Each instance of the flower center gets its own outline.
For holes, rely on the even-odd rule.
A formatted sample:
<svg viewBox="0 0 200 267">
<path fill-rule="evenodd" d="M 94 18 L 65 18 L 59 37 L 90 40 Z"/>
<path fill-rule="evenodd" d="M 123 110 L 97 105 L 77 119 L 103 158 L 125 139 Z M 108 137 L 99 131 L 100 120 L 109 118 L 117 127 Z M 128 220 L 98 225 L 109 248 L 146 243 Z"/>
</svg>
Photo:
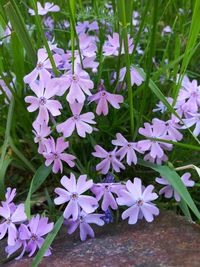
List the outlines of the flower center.
<svg viewBox="0 0 200 267">
<path fill-rule="evenodd" d="M 71 194 L 71 199 L 73 200 L 77 200 L 78 198 L 78 194 L 75 192 Z"/>
<path fill-rule="evenodd" d="M 109 190 L 109 185 L 105 185 L 105 190 L 109 191 L 107 190 Z"/>
<path fill-rule="evenodd" d="M 78 81 L 78 78 L 76 74 L 73 74 L 72 76 L 72 80 L 76 82 Z"/>
<path fill-rule="evenodd" d="M 57 159 L 59 158 L 59 155 L 56 153 L 54 153 L 54 158 Z"/>
<path fill-rule="evenodd" d="M 40 61 L 37 65 L 37 69 L 40 70 L 43 68 L 43 63 L 41 62 Z"/>
<path fill-rule="evenodd" d="M 8 219 L 7 217 L 6 222 L 8 225 L 11 223 L 11 219 L 9 218 Z"/>
<path fill-rule="evenodd" d="M 139 199 L 137 202 L 138 207 L 139 206 L 142 206 L 143 204 L 143 200 Z"/>
<path fill-rule="evenodd" d="M 108 157 L 111 159 L 112 157 L 111 153 Z"/>
<path fill-rule="evenodd" d="M 40 100 L 40 105 L 45 105 L 47 101 L 45 97 L 41 97 Z"/>
<path fill-rule="evenodd" d="M 77 114 L 76 114 L 72 117 L 74 117 L 74 120 L 78 120 L 79 119 L 79 115 Z"/>
<path fill-rule="evenodd" d="M 32 240 L 35 241 L 37 240 L 37 237 L 34 233 L 31 237 Z"/>
<path fill-rule="evenodd" d="M 102 96 L 103 98 L 106 94 L 106 92 L 102 92 Z"/>
<path fill-rule="evenodd" d="M 131 144 L 127 144 L 128 147 L 131 147 Z"/>
</svg>

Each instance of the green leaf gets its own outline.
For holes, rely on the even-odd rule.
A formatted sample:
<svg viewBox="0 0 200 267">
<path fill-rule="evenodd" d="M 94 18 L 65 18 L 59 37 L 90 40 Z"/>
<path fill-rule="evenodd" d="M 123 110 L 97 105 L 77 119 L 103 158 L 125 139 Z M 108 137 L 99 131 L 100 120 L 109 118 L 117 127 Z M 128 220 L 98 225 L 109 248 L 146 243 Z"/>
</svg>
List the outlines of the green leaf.
<svg viewBox="0 0 200 267">
<path fill-rule="evenodd" d="M 10 21 L 13 28 L 21 42 L 24 46 L 26 50 L 27 54 L 30 58 L 34 65 L 36 64 L 36 53 L 31 39 L 26 28 L 23 18 L 14 0 L 10 0 L 4 7 L 8 18 Z"/>
<path fill-rule="evenodd" d="M 51 171 L 51 166 L 47 167 L 45 165 L 41 165 L 37 170 L 32 179 L 29 191 L 27 198 L 25 202 L 25 210 L 28 218 L 30 218 L 31 212 L 30 213 L 31 206 L 30 201 L 31 203 L 31 196 L 42 184 L 46 179 L 50 173 Z"/>
<path fill-rule="evenodd" d="M 55 225 L 53 229 L 48 235 L 45 240 L 42 246 L 37 254 L 34 259 L 32 263 L 32 267 L 37 267 L 41 261 L 45 253 L 50 246 L 54 240 L 63 223 L 64 219 L 63 215 L 61 215 L 55 224 Z"/>
<path fill-rule="evenodd" d="M 5 197 L 5 191 L 4 180 L 6 171 L 9 165 L 12 161 L 12 159 L 5 159 L 3 162 L 3 163 L 0 170 L 0 198 L 2 201 Z"/>
<path fill-rule="evenodd" d="M 167 166 L 164 166 L 158 165 L 138 159 L 138 164 L 143 166 L 148 167 L 156 171 L 156 172 L 160 173 L 161 177 L 165 178 L 173 187 L 181 197 L 183 201 L 187 204 L 190 209 L 191 209 L 198 219 L 200 219 L 200 213 L 197 208 L 189 193 L 187 189 L 183 183 L 180 177 L 176 172 L 176 171 L 172 169 Z"/>
</svg>

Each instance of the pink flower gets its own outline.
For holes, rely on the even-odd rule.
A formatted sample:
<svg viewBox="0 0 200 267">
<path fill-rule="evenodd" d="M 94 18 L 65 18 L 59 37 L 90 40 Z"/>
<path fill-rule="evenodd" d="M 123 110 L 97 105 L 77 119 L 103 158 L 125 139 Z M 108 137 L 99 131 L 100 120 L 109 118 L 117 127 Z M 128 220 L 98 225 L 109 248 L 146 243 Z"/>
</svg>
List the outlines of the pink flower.
<svg viewBox="0 0 200 267">
<path fill-rule="evenodd" d="M 35 129 L 31 132 L 33 132 L 35 136 L 34 138 L 34 142 L 39 144 L 38 151 L 39 154 L 41 154 L 46 151 L 46 146 L 48 142 L 48 139 L 45 137 L 48 137 L 50 135 L 51 131 L 50 127 L 47 126 L 45 122 L 45 121 L 41 124 L 36 121 L 33 124 L 33 128 Z"/>
<path fill-rule="evenodd" d="M 138 147 L 143 151 L 150 151 L 150 156 L 155 159 L 156 157 L 161 158 L 163 157 L 164 153 L 163 149 L 171 150 L 172 149 L 172 145 L 170 144 L 152 140 L 143 140 L 138 142 Z M 156 120 L 154 120 L 152 125 L 151 125 L 148 123 L 144 123 L 144 128 L 139 128 L 139 133 L 144 136 L 148 138 L 148 137 L 153 138 L 163 139 L 168 140 L 170 139 L 170 137 L 166 135 L 166 125 L 162 124 L 161 124 Z"/>
<path fill-rule="evenodd" d="M 119 103 L 123 103 L 124 99 L 123 96 L 116 94 L 112 94 L 106 91 L 104 85 L 102 84 L 100 84 L 101 89 L 100 90 L 100 91 L 92 96 L 89 97 L 89 101 L 92 102 L 94 101 L 98 103 L 97 106 L 96 111 L 97 115 L 101 115 L 103 112 L 103 114 L 105 117 L 108 113 L 108 103 L 110 103 L 110 105 L 117 109 L 121 108 L 120 107 Z"/>
<path fill-rule="evenodd" d="M 72 234 L 79 226 L 80 230 L 80 237 L 81 241 L 85 241 L 87 237 L 88 236 L 92 238 L 94 238 L 94 232 L 90 225 L 88 224 L 95 224 L 99 226 L 103 226 L 104 225 L 104 221 L 101 219 L 103 215 L 101 214 L 88 214 L 83 211 L 81 211 L 80 215 L 79 215 L 77 220 L 75 221 L 72 219 L 66 221 L 66 225 L 70 226 L 69 227 L 68 230 L 68 234 Z"/>
<path fill-rule="evenodd" d="M 91 180 L 86 181 L 87 177 L 87 175 L 82 175 L 78 178 L 77 183 L 75 176 L 71 173 L 69 178 L 68 179 L 66 176 L 62 176 L 61 183 L 65 189 L 60 188 L 56 188 L 54 193 L 58 194 L 58 196 L 54 201 L 56 205 L 60 205 L 64 203 L 69 202 L 67 206 L 64 211 L 63 215 L 65 219 L 69 219 L 71 215 L 74 222 L 78 219 L 80 212 L 80 208 L 87 213 L 91 213 L 95 211 L 98 206 L 98 202 L 97 201 L 94 197 L 86 195 L 81 195 L 85 192 L 90 189 L 93 185 L 93 181 Z"/>
<path fill-rule="evenodd" d="M 127 181 L 126 186 L 127 190 L 122 190 L 120 193 L 120 197 L 116 198 L 118 205 L 125 205 L 130 207 L 122 213 L 122 218 L 123 220 L 127 218 L 129 218 L 128 224 L 134 224 L 139 220 L 137 219 L 141 219 L 144 217 L 148 222 L 152 222 L 154 218 L 153 219 L 153 215 L 158 215 L 159 213 L 159 209 L 151 202 L 159 197 L 158 196 L 157 194 L 152 192 L 155 186 L 151 185 L 150 185 L 145 188 L 142 186 L 141 179 L 137 178 L 134 178 L 134 182 L 133 183 L 129 180 Z"/>
<path fill-rule="evenodd" d="M 99 171 L 101 171 L 102 174 L 107 174 L 111 166 L 116 172 L 120 172 L 120 168 L 123 169 L 125 169 L 125 166 L 117 159 L 116 150 L 115 148 L 113 151 L 108 152 L 101 147 L 102 146 L 97 145 L 93 148 L 95 148 L 95 152 L 92 153 L 93 156 L 96 157 L 104 159 L 96 166 L 96 170 Z"/>
<path fill-rule="evenodd" d="M 56 128 L 58 132 L 62 132 L 65 137 L 71 136 L 76 127 L 77 132 L 80 137 L 86 137 L 86 133 L 92 133 L 93 129 L 89 124 L 96 124 L 96 122 L 92 119 L 94 119 L 94 115 L 92 112 L 88 112 L 80 115 L 81 111 L 83 107 L 83 103 L 79 103 L 75 102 L 76 103 L 70 104 L 70 108 L 73 114 L 73 116 L 57 126 Z"/>
<path fill-rule="evenodd" d="M 58 173 L 59 169 L 61 173 L 63 172 L 63 168 L 62 161 L 66 162 L 70 167 L 74 167 L 75 165 L 76 164 L 72 161 L 76 159 L 76 157 L 70 154 L 64 153 L 62 152 L 69 147 L 69 142 L 65 142 L 63 137 L 59 137 L 56 141 L 56 144 L 53 138 L 51 137 L 46 145 L 46 152 L 43 153 L 43 156 L 46 158 L 45 165 L 48 166 L 53 163 L 53 167 L 52 169 L 54 173 Z"/>
<path fill-rule="evenodd" d="M 137 143 L 133 142 L 129 142 L 119 133 L 116 134 L 117 139 L 116 140 L 112 140 L 112 144 L 116 146 L 120 146 L 121 148 L 116 152 L 117 156 L 121 157 L 120 158 L 120 161 L 126 156 L 127 159 L 126 160 L 128 165 L 130 166 L 132 163 L 137 164 L 137 157 L 135 151 L 135 150 L 141 153 L 141 149 L 140 151 L 138 147 L 137 148 Z"/>
<path fill-rule="evenodd" d="M 164 194 L 165 198 L 172 198 L 174 196 L 175 199 L 178 203 L 181 199 L 180 195 L 176 192 L 172 186 L 166 179 L 162 178 L 156 178 L 156 182 L 162 185 L 165 185 L 159 192 L 160 195 Z M 183 183 L 186 187 L 193 187 L 195 183 L 193 180 L 190 180 L 191 174 L 187 172 L 181 176 L 181 179 Z"/>
<path fill-rule="evenodd" d="M 33 112 L 39 109 L 39 113 L 36 119 L 38 123 L 43 124 L 45 120 L 46 125 L 47 123 L 48 125 L 49 117 L 49 111 L 52 115 L 53 116 L 57 116 L 61 114 L 60 109 L 62 109 L 62 107 L 59 101 L 50 99 L 55 95 L 59 88 L 60 87 L 52 87 L 51 84 L 51 80 L 48 80 L 45 86 L 43 81 L 41 79 L 40 81 L 30 84 L 32 91 L 36 94 L 36 98 L 35 96 L 29 96 L 25 97 L 25 101 L 26 103 L 30 103 L 30 105 L 28 108 L 28 112 Z"/>
<path fill-rule="evenodd" d="M 42 15 L 43 16 L 50 12 L 56 12 L 60 11 L 60 7 L 58 5 L 54 5 L 54 3 L 46 2 L 43 8 L 40 2 L 37 2 L 37 9 L 38 15 Z M 34 14 L 35 16 L 35 12 L 34 10 L 29 8 L 28 13 L 29 11 L 29 14 L 33 16 Z"/>
<path fill-rule="evenodd" d="M 144 80 L 144 79 L 139 73 L 132 65 L 130 68 L 131 82 L 132 87 L 135 83 L 138 86 L 140 86 Z M 120 70 L 120 74 L 119 81 L 122 82 L 123 82 L 126 74 L 126 67 L 125 67 L 121 69 Z M 115 76 L 116 78 L 116 73 Z"/>
<path fill-rule="evenodd" d="M 85 101 L 85 94 L 87 95 L 91 95 L 91 93 L 90 91 L 94 86 L 93 82 L 91 81 L 89 76 L 87 72 L 83 70 L 79 67 L 77 67 L 74 74 L 70 71 L 65 74 L 62 78 L 64 78 L 63 80 L 65 83 L 65 92 L 69 87 L 69 92 L 67 96 L 67 101 L 71 104 L 73 104 L 77 99 L 77 102 L 82 103 Z"/>
<path fill-rule="evenodd" d="M 0 225 L 0 239 L 2 239 L 6 234 L 8 231 L 8 245 L 12 245 L 11 246 L 15 244 L 17 237 L 17 231 L 16 224 L 18 224 L 26 220 L 27 217 L 26 216 L 24 209 L 24 204 L 21 204 L 17 206 L 15 210 L 12 210 L 9 204 L 5 202 L 2 202 L 2 206 L 0 208 L 0 217 L 1 215 L 4 219 Z"/>
<path fill-rule="evenodd" d="M 110 55 L 118 56 L 119 54 L 120 45 L 119 34 L 115 32 L 114 32 L 112 38 L 109 34 L 108 39 L 105 43 L 103 47 L 103 55 L 106 56 L 112 56 Z M 128 36 L 128 40 L 129 54 L 131 54 L 133 50 L 133 39 Z M 124 54 L 124 45 L 122 41 L 122 47 L 121 54 Z"/>
<path fill-rule="evenodd" d="M 49 59 L 48 60 L 48 55 L 45 49 L 43 48 L 42 48 L 38 50 L 37 55 L 38 58 L 36 68 L 35 66 L 34 70 L 24 77 L 24 82 L 30 85 L 32 83 L 36 81 L 38 77 L 45 82 L 52 77 L 51 76 L 50 70 L 52 70 L 52 66 Z M 53 56 L 54 61 L 57 67 L 59 65 L 61 58 L 59 55 L 55 54 Z"/>
<path fill-rule="evenodd" d="M 113 193 L 117 195 L 118 195 L 119 191 L 123 189 L 125 189 L 125 185 L 123 185 L 120 183 L 97 183 L 96 185 L 95 183 L 91 189 L 91 190 L 95 195 L 98 202 L 102 197 L 103 199 L 101 207 L 103 211 L 107 211 L 110 206 L 113 210 L 116 210 L 118 207 L 115 199 L 113 195 Z"/>
</svg>

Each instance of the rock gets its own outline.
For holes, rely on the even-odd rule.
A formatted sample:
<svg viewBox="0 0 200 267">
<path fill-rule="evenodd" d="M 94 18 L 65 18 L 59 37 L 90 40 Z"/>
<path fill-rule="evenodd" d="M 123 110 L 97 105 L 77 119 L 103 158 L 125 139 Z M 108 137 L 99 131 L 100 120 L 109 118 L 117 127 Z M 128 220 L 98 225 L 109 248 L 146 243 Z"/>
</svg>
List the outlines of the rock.
<svg viewBox="0 0 200 267">
<path fill-rule="evenodd" d="M 66 229 L 64 226 L 53 245 L 53 255 L 47 258 L 44 258 L 39 267 L 103 267 L 152 267 L 163 266 L 171 267 L 175 266 L 180 267 L 200 267 L 200 226 L 187 222 L 184 217 L 178 216 L 170 212 L 164 212 L 151 223 L 147 223 L 143 221 L 135 225 L 130 226 L 126 222 L 122 222 L 117 225 L 115 224 L 107 225 L 97 230 L 95 239 L 89 239 L 84 242 L 79 241 L 78 235 L 74 236 L 70 236 L 66 235 Z M 26 257 L 19 261 L 12 261 L 2 266 L 10 267 L 27 267 L 31 266 L 31 259 Z M 1 258 L 4 256 L 1 253 Z"/>
</svg>

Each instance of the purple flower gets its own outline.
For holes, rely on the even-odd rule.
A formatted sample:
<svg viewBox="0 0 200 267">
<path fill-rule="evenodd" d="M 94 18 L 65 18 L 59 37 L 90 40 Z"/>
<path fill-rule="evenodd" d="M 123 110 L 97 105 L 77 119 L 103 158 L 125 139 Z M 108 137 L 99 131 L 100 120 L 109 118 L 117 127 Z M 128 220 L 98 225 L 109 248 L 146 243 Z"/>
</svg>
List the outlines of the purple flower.
<svg viewBox="0 0 200 267">
<path fill-rule="evenodd" d="M 125 166 L 117 159 L 116 150 L 115 148 L 113 151 L 108 152 L 101 147 L 102 146 L 97 145 L 93 148 L 95 148 L 95 152 L 92 153 L 93 156 L 96 157 L 104 159 L 96 166 L 96 170 L 99 171 L 101 171 L 102 174 L 107 174 L 111 166 L 116 172 L 120 172 L 120 168 L 123 169 L 125 169 Z"/>
<path fill-rule="evenodd" d="M 189 113 L 187 114 L 191 116 L 185 119 L 183 119 L 183 121 L 185 125 L 181 127 L 183 128 L 181 129 L 184 129 L 192 127 L 194 124 L 195 126 L 194 130 L 193 132 L 194 136 L 198 136 L 200 133 L 200 113 Z"/>
<path fill-rule="evenodd" d="M 126 160 L 128 165 L 130 166 L 132 163 L 137 164 L 137 157 L 135 151 L 141 152 L 142 151 L 138 149 L 137 144 L 138 143 L 133 142 L 129 142 L 119 133 L 117 133 L 116 136 L 117 139 L 116 140 L 112 140 L 112 144 L 116 146 L 120 146 L 121 148 L 116 152 L 117 156 L 121 157 L 120 158 L 120 161 L 126 156 L 127 159 Z"/>
<path fill-rule="evenodd" d="M 43 16 L 50 12 L 56 12 L 60 11 L 60 7 L 58 5 L 54 5 L 54 3 L 47 2 L 43 5 L 45 6 L 43 8 L 40 2 L 37 2 L 37 9 L 38 15 L 42 15 Z M 34 14 L 35 16 L 35 12 L 34 10 L 29 8 L 29 11 L 28 9 L 29 14 L 33 16 Z"/>
<path fill-rule="evenodd" d="M 121 108 L 120 107 L 119 103 L 123 103 L 124 99 L 123 96 L 116 94 L 112 94 L 108 92 L 104 89 L 89 97 L 90 102 L 92 102 L 94 101 L 98 103 L 97 106 L 96 111 L 97 115 L 101 115 L 103 112 L 103 114 L 105 117 L 108 113 L 108 103 L 110 103 L 110 105 L 117 109 Z"/>
<path fill-rule="evenodd" d="M 115 32 L 114 31 L 113 36 L 112 38 L 111 35 L 108 35 L 108 39 L 105 43 L 103 47 L 103 55 L 106 56 L 110 56 L 112 55 L 117 56 L 119 55 L 120 45 L 119 34 Z M 131 54 L 133 50 L 133 40 L 128 34 L 128 40 L 129 54 Z M 124 45 L 122 41 L 122 45 L 121 54 L 124 54 Z"/>
<path fill-rule="evenodd" d="M 81 33 L 79 36 L 79 42 L 81 53 L 84 57 L 91 57 L 96 56 L 97 47 L 93 36 L 90 36 L 84 33 Z"/>
<path fill-rule="evenodd" d="M 104 224 L 104 222 L 102 219 L 102 214 L 87 214 L 83 210 L 75 221 L 71 219 L 66 222 L 66 226 L 67 224 L 69 226 L 68 230 L 68 234 L 72 234 L 79 226 L 80 230 L 80 237 L 81 241 L 85 241 L 87 237 L 88 236 L 92 238 L 94 238 L 94 232 L 90 225 L 88 224 L 95 224 L 101 226 L 105 225 Z"/>
<path fill-rule="evenodd" d="M 130 68 L 131 82 L 132 87 L 135 83 L 138 86 L 140 86 L 144 80 L 144 79 L 139 73 L 132 65 Z M 120 68 L 120 72 L 119 81 L 122 82 L 123 82 L 126 74 L 126 67 L 125 67 L 121 69 Z M 116 79 L 116 75 L 115 73 L 115 77 Z"/>
<path fill-rule="evenodd" d="M 41 154 L 46 151 L 46 146 L 48 142 L 48 139 L 45 137 L 48 137 L 50 135 L 51 131 L 50 127 L 47 126 L 45 122 L 44 122 L 41 124 L 36 121 L 33 124 L 33 128 L 35 129 L 31 132 L 33 132 L 35 136 L 34 138 L 34 142 L 39 144 L 38 151 L 39 154 Z"/>
<path fill-rule="evenodd" d="M 73 75 L 71 71 L 68 71 L 62 78 L 65 83 L 65 92 L 69 87 L 69 92 L 67 96 L 67 101 L 71 104 L 73 104 L 77 99 L 77 102 L 82 103 L 85 101 L 85 94 L 87 95 L 91 95 L 91 94 L 90 90 L 93 89 L 94 85 L 89 76 L 87 72 L 78 67 Z M 64 94 L 64 89 L 63 92 Z"/>
<path fill-rule="evenodd" d="M 82 22 L 78 22 L 76 27 L 76 31 L 78 35 L 79 34 L 91 31 L 98 31 L 99 27 L 98 28 L 98 23 L 95 21 L 94 21 L 91 23 L 88 22 L 90 21 L 86 21 Z"/>
<path fill-rule="evenodd" d="M 21 259 L 25 253 L 26 251 L 27 244 L 26 241 L 23 241 L 18 238 L 20 237 L 18 237 L 14 245 L 11 246 L 11 245 L 6 246 L 5 251 L 8 255 L 6 256 L 9 257 L 14 253 L 15 253 L 20 249 L 21 252 L 20 255 L 15 258 L 17 260 Z M 18 236 L 20 231 L 21 233 L 21 224 L 18 231 Z"/>
<path fill-rule="evenodd" d="M 116 201 L 113 195 L 113 193 L 117 195 L 118 195 L 119 191 L 125 188 L 125 186 L 120 183 L 97 183 L 92 186 L 91 190 L 95 195 L 98 202 L 102 197 L 103 199 L 101 207 L 103 211 L 106 211 L 110 207 L 115 210 L 118 208 Z"/>
<path fill-rule="evenodd" d="M 94 113 L 90 112 L 84 113 L 85 114 L 80 114 L 83 107 L 84 103 L 79 103 L 75 102 L 74 104 L 70 104 L 70 108 L 73 114 L 73 116 L 68 119 L 64 122 L 58 125 L 57 126 L 56 128 L 59 133 L 62 132 L 65 137 L 70 137 L 75 129 L 76 128 L 78 135 L 85 138 L 87 133 L 91 134 L 93 130 L 93 127 L 88 124 L 95 124 L 97 123 L 93 120 L 95 116 L 94 117 Z"/>
<path fill-rule="evenodd" d="M 107 210 L 106 210 L 104 215 L 101 217 L 103 221 L 107 224 L 109 223 L 113 223 L 114 221 L 113 217 L 109 209 Z"/>
<path fill-rule="evenodd" d="M 172 148 L 172 145 L 170 144 L 152 140 L 143 140 L 138 142 L 138 146 L 142 151 L 146 151 L 150 150 L 150 156 L 155 159 L 156 157 L 161 158 L 163 157 L 164 153 L 163 148 L 169 150 L 173 149 Z M 166 135 L 166 126 L 165 124 L 161 124 L 156 120 L 154 120 L 152 125 L 151 125 L 148 123 L 144 123 L 144 128 L 139 128 L 139 133 L 144 136 L 148 138 L 148 137 L 153 138 L 163 139 L 168 140 L 170 139 L 170 137 Z"/>
<path fill-rule="evenodd" d="M 172 116 L 170 120 L 166 121 L 163 121 L 156 118 L 152 120 L 153 124 L 155 121 L 156 123 L 161 125 L 162 123 L 164 128 L 165 126 L 165 130 L 164 135 L 168 135 L 172 141 L 180 141 L 183 137 L 183 135 L 176 129 L 181 129 L 181 126 L 177 123 L 176 118 L 175 116 Z"/>
<path fill-rule="evenodd" d="M 52 223 L 48 223 L 48 218 L 44 217 L 39 218 L 41 217 L 38 215 L 37 215 L 31 219 L 28 224 L 29 225 L 22 224 L 20 228 L 19 237 L 21 240 L 22 241 L 26 241 L 27 243 L 26 250 L 29 254 L 29 258 L 30 257 L 36 252 L 37 248 L 40 249 L 42 246 L 44 242 L 44 238 L 43 237 L 48 233 L 52 231 L 54 224 Z M 48 248 L 44 256 L 48 256 L 51 255 L 51 252 Z"/>
<path fill-rule="evenodd" d="M 172 198 L 174 196 L 175 199 L 178 203 L 181 199 L 180 195 L 176 192 L 169 182 L 164 178 L 156 178 L 156 182 L 162 185 L 165 185 L 159 192 L 160 195 L 164 194 L 165 198 Z M 183 183 L 186 187 L 193 187 L 195 183 L 193 180 L 190 180 L 191 174 L 187 172 L 181 176 L 181 179 Z"/>
<path fill-rule="evenodd" d="M 6 202 L 2 202 L 2 206 L 0 208 L 0 217 L 1 215 L 4 219 L 2 223 L 0 225 L 0 239 L 2 239 L 6 234 L 8 231 L 8 245 L 14 245 L 17 237 L 17 231 L 16 224 L 18 224 L 26 220 L 26 215 L 24 211 L 24 204 L 22 204 L 18 205 L 14 211 L 10 208 L 10 207 Z"/>
<path fill-rule="evenodd" d="M 71 215 L 73 220 L 73 221 L 77 220 L 80 212 L 80 208 L 81 208 L 87 213 L 91 213 L 95 211 L 98 206 L 98 202 L 97 201 L 94 197 L 85 195 L 81 195 L 86 191 L 89 190 L 93 185 L 93 181 L 91 180 L 86 181 L 87 177 L 87 175 L 82 175 L 78 178 L 77 183 L 75 176 L 71 173 L 69 179 L 65 176 L 62 177 L 61 182 L 61 183 L 65 189 L 59 188 L 55 188 L 55 193 L 59 195 L 54 201 L 56 205 L 59 205 L 64 203 L 69 202 L 63 213 L 64 218 L 69 219 Z"/>
<path fill-rule="evenodd" d="M 11 204 L 16 195 L 16 188 L 12 189 L 13 188 L 8 187 L 6 191 L 5 197 L 6 199 L 6 201 L 5 201 L 8 205 Z"/>
<path fill-rule="evenodd" d="M 30 84 L 32 91 L 36 94 L 36 98 L 35 96 L 29 96 L 25 97 L 25 102 L 30 104 L 31 105 L 27 108 L 29 112 L 33 112 L 39 109 L 39 113 L 36 119 L 38 123 L 43 124 L 45 120 L 46 125 L 47 123 L 48 125 L 49 117 L 49 111 L 52 115 L 53 116 L 57 116 L 61 114 L 60 109 L 62 109 L 62 107 L 59 101 L 50 99 L 55 95 L 59 88 L 57 87 L 52 87 L 51 83 L 51 79 L 47 81 L 46 86 L 42 80 L 41 79 L 38 83 L 34 82 L 35 83 Z"/>
<path fill-rule="evenodd" d="M 76 157 L 70 154 L 64 153 L 63 152 L 65 149 L 69 147 L 69 142 L 65 142 L 63 137 L 61 137 L 57 138 L 56 143 L 55 142 L 53 138 L 51 137 L 48 141 L 46 145 L 46 152 L 43 153 L 43 156 L 46 158 L 45 165 L 48 166 L 53 163 L 53 167 L 52 170 L 54 173 L 58 173 L 59 169 L 62 174 L 63 170 L 63 166 L 62 161 L 63 161 L 69 165 L 70 167 L 74 167 L 75 165 L 76 164 L 72 161 L 76 159 Z"/>
<path fill-rule="evenodd" d="M 118 205 L 125 205 L 130 207 L 122 213 L 122 218 L 123 220 L 127 218 L 129 218 L 128 224 L 134 224 L 139 220 L 137 219 L 141 219 L 144 217 L 148 222 L 152 222 L 154 218 L 153 219 L 153 215 L 158 215 L 159 213 L 159 209 L 150 201 L 152 201 L 158 198 L 157 194 L 152 192 L 155 186 L 151 185 L 150 185 L 145 188 L 142 186 L 141 179 L 138 178 L 134 178 L 134 182 L 133 183 L 129 180 L 127 181 L 126 186 L 127 190 L 122 190 L 120 193 L 120 197 L 116 198 Z"/>
<path fill-rule="evenodd" d="M 162 101 L 158 101 L 160 102 L 157 104 L 156 103 L 156 108 L 153 109 L 153 112 L 161 112 L 162 114 L 167 111 L 167 108 Z M 173 98 L 169 97 L 166 97 L 166 99 L 171 106 L 173 102 Z"/>
<path fill-rule="evenodd" d="M 165 33 L 166 34 L 173 33 L 173 32 L 170 26 L 168 24 L 167 26 L 163 28 L 161 36 L 162 35 L 163 37 Z"/>
<path fill-rule="evenodd" d="M 52 69 L 52 66 L 50 60 L 48 59 L 48 55 L 45 49 L 43 48 L 42 48 L 38 50 L 37 57 L 38 57 L 37 64 L 34 70 L 30 73 L 24 77 L 24 82 L 30 85 L 32 83 L 36 81 L 38 77 L 39 76 L 41 80 L 43 80 L 44 83 L 46 81 L 51 77 L 51 73 L 48 71 Z M 52 56 L 57 67 L 59 65 L 61 58 L 59 55 L 56 54 Z"/>
<path fill-rule="evenodd" d="M 198 109 L 200 106 L 200 86 L 198 86 L 197 81 L 198 80 L 193 80 L 191 83 L 187 76 L 186 75 L 183 79 L 182 83 L 182 87 L 179 92 L 178 99 L 176 100 L 181 101 L 185 101 L 185 103 L 183 105 L 184 110 L 185 108 L 189 109 L 193 113 L 198 111 Z"/>
</svg>

